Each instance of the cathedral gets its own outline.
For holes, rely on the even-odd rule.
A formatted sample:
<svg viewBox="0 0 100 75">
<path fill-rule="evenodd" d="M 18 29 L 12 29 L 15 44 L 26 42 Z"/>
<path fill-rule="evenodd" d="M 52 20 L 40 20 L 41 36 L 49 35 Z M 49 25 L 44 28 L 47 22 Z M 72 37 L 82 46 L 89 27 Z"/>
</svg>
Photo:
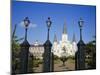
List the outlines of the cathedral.
<svg viewBox="0 0 100 75">
<path fill-rule="evenodd" d="M 70 56 L 74 56 L 76 51 L 77 51 L 77 45 L 75 37 L 75 35 L 74 33 L 72 41 L 70 41 L 69 42 L 68 37 L 66 25 L 65 23 L 63 27 L 62 37 L 61 41 L 58 41 L 57 38 L 56 34 L 54 35 L 54 39 L 52 47 L 52 51 L 54 54 L 55 55 L 59 57 L 66 56 L 66 57 Z M 38 41 L 36 41 L 33 46 L 32 44 L 29 49 L 30 54 L 31 53 L 37 58 L 43 59 L 44 48 L 43 45 L 38 43 Z"/>
<path fill-rule="evenodd" d="M 73 38 L 72 41 L 69 41 L 68 38 L 68 34 L 67 33 L 66 22 L 63 27 L 62 37 L 61 41 L 58 41 L 57 38 L 56 33 L 54 36 L 54 40 L 52 48 L 52 50 L 54 54 L 55 55 L 59 57 L 61 57 L 65 55 L 66 57 L 71 56 L 75 56 L 75 52 L 77 51 L 77 45 L 75 37 L 75 34 L 73 34 Z"/>
</svg>

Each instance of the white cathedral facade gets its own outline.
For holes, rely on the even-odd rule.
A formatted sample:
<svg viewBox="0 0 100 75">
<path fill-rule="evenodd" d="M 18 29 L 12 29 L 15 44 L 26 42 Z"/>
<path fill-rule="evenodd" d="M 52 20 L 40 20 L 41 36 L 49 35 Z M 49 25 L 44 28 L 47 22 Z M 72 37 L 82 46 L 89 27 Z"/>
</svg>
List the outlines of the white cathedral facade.
<svg viewBox="0 0 100 75">
<path fill-rule="evenodd" d="M 55 33 L 54 37 L 54 41 L 52 46 L 52 50 L 51 50 L 54 54 L 55 55 L 59 57 L 66 56 L 66 57 L 69 56 L 74 56 L 76 51 L 77 51 L 77 44 L 75 38 L 75 33 L 73 36 L 73 40 L 71 41 L 68 40 L 68 36 L 67 31 L 66 24 L 64 24 L 63 29 L 62 37 L 61 41 L 58 41 Z M 31 45 L 30 49 L 29 47 L 29 52 L 33 54 L 33 57 L 34 55 L 37 59 L 38 58 L 42 59 L 43 57 L 44 49 L 43 45 L 39 44 L 37 40 L 34 44 L 35 45 Z"/>
<path fill-rule="evenodd" d="M 68 37 L 66 25 L 65 23 L 63 29 L 62 37 L 61 41 L 58 41 L 57 38 L 56 33 L 54 36 L 54 40 L 52 48 L 52 50 L 54 54 L 55 55 L 59 57 L 66 56 L 66 57 L 69 56 L 75 56 L 75 52 L 77 51 L 77 45 L 75 37 L 75 33 L 73 36 L 73 38 L 71 42 L 70 40 L 69 42 Z"/>
</svg>

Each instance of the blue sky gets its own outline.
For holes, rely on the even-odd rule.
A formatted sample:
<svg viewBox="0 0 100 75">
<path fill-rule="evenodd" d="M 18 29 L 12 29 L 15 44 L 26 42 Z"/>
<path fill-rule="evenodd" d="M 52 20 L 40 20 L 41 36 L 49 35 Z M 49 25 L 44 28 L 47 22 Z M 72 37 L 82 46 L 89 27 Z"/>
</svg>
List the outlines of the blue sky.
<svg viewBox="0 0 100 75">
<path fill-rule="evenodd" d="M 17 27 L 16 34 L 20 39 L 20 37 L 24 37 L 25 32 L 23 31 L 25 31 L 23 25 L 22 27 L 22 22 L 25 17 L 28 16 L 31 22 L 31 25 L 29 26 L 28 33 L 28 40 L 30 44 L 33 44 L 37 39 L 40 43 L 44 43 L 46 41 L 47 37 L 47 30 L 46 21 L 48 17 L 52 17 L 51 18 L 52 23 L 50 33 L 50 38 L 51 42 L 53 42 L 54 36 L 55 33 L 56 35 L 58 40 L 60 41 L 62 36 L 63 26 L 65 22 L 67 26 L 67 32 L 69 40 L 72 41 L 73 33 L 75 33 L 77 42 L 79 41 L 79 32 L 78 19 L 79 21 L 80 17 L 82 17 L 84 21 L 83 32 L 83 39 L 85 43 L 89 42 L 89 41 L 93 40 L 93 36 L 97 34 L 95 34 L 96 29 L 95 31 L 96 23 L 96 7 L 94 6 L 87 6 L 79 5 L 63 4 L 56 4 L 44 3 L 30 2 L 14 1 L 12 1 L 12 14 L 11 12 L 12 18 L 12 32 L 14 28 L 14 27 L 15 24 L 19 25 Z"/>
</svg>

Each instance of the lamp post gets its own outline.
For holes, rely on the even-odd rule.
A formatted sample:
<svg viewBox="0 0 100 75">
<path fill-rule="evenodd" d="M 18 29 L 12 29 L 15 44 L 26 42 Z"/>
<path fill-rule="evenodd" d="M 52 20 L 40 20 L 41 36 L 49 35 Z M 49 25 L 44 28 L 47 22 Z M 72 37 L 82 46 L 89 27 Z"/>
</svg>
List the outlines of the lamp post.
<svg viewBox="0 0 100 75">
<path fill-rule="evenodd" d="M 48 30 L 48 35 L 47 33 L 48 37 L 47 35 L 47 40 L 49 40 L 49 33 L 52 22 L 51 21 L 49 16 L 48 19 L 46 22 Z"/>
<path fill-rule="evenodd" d="M 51 49 L 52 45 L 49 39 L 49 33 L 52 22 L 51 21 L 49 16 L 48 19 L 46 22 L 48 30 L 47 39 L 47 40 L 44 44 L 44 48 L 43 61 L 43 72 L 49 72 L 53 71 L 53 60 L 52 62 L 53 58 L 53 52 L 52 54 Z"/>
<path fill-rule="evenodd" d="M 78 70 L 84 70 L 85 68 L 85 45 L 82 39 L 82 29 L 84 22 L 81 17 L 80 20 L 78 22 L 80 30 L 80 40 L 77 45 L 78 47 L 78 49 L 75 55 L 75 69 Z"/>
<path fill-rule="evenodd" d="M 27 40 L 27 30 L 30 23 L 30 19 L 29 21 L 28 17 L 24 17 L 26 18 L 22 21 L 24 21 L 25 29 L 25 40 Z"/>
<path fill-rule="evenodd" d="M 27 33 L 28 27 L 30 23 L 30 19 L 29 21 L 28 17 L 24 17 L 26 18 L 23 20 L 25 27 L 25 37 L 24 41 L 20 44 L 21 49 L 20 56 L 20 72 L 21 74 L 28 73 L 28 59 L 29 49 L 30 45 L 27 40 Z"/>
<path fill-rule="evenodd" d="M 84 22 L 81 17 L 80 20 L 78 22 L 80 30 L 80 40 L 82 40 L 82 29 Z"/>
</svg>

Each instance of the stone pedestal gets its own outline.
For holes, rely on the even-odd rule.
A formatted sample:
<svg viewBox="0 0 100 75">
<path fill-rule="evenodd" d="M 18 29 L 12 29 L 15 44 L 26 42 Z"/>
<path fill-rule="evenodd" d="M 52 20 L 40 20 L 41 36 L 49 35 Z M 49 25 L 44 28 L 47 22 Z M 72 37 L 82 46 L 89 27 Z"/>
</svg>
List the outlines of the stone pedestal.
<svg viewBox="0 0 100 75">
<path fill-rule="evenodd" d="M 78 46 L 78 50 L 75 55 L 75 69 L 78 70 L 84 70 L 85 68 L 85 45 L 83 41 L 81 40 L 80 40 L 77 45 Z"/>
<path fill-rule="evenodd" d="M 43 61 L 43 72 L 49 72 L 53 71 L 53 63 L 54 65 L 53 60 L 54 62 L 53 57 L 53 53 L 51 53 L 51 49 L 52 45 L 50 41 L 51 40 L 47 40 L 44 44 L 44 48 Z"/>
<path fill-rule="evenodd" d="M 30 54 L 29 52 L 28 63 L 28 73 L 33 73 L 34 72 L 33 69 L 34 66 L 33 65 L 34 61 L 33 63 L 34 59 L 34 58 L 33 54 Z"/>
<path fill-rule="evenodd" d="M 28 59 L 29 49 L 30 45 L 27 40 L 23 40 L 25 41 L 19 46 L 21 46 L 20 59 L 20 72 L 21 74 L 25 74 L 28 73 Z"/>
</svg>

